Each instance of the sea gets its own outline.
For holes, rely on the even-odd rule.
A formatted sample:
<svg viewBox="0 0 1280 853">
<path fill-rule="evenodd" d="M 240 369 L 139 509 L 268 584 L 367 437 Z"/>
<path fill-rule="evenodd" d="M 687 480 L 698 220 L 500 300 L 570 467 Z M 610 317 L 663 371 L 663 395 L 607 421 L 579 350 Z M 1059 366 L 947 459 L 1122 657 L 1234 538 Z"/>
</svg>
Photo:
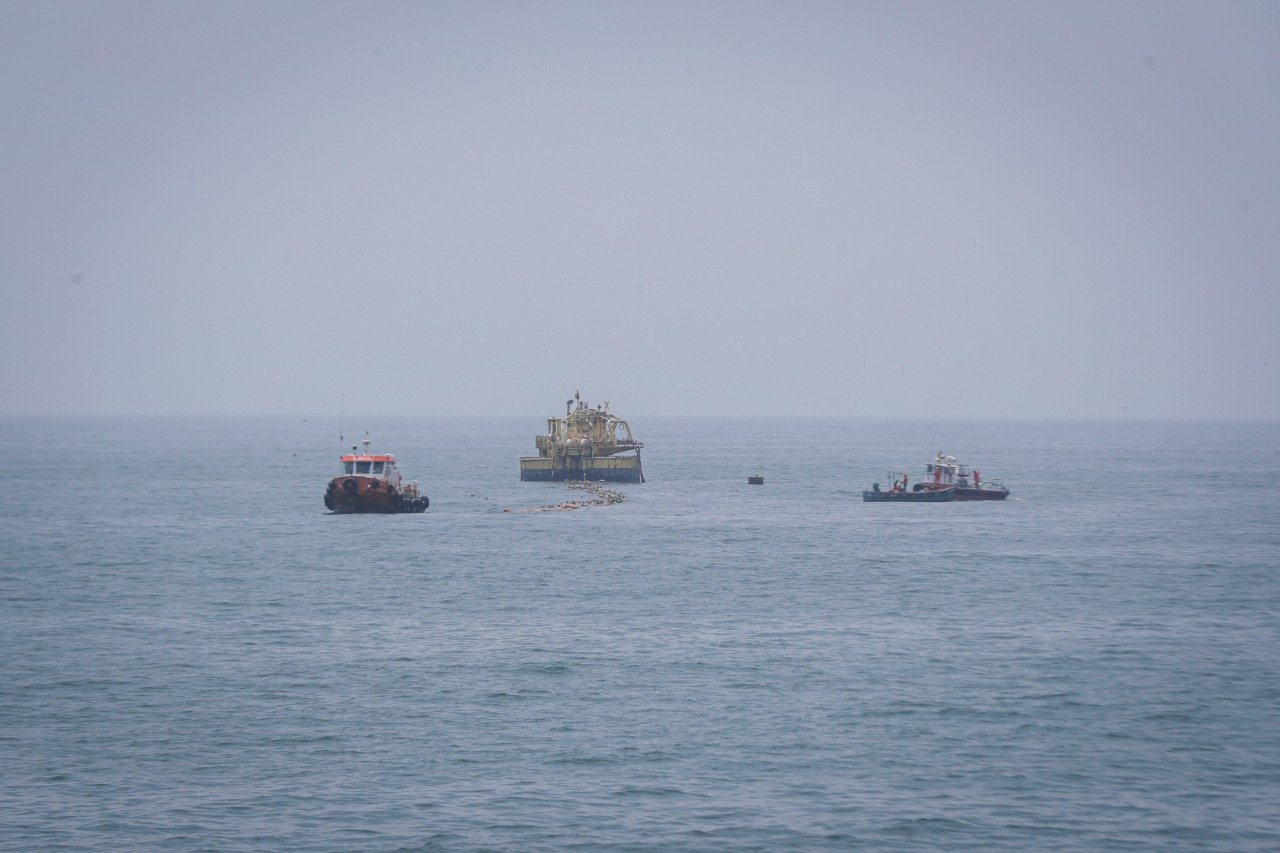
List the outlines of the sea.
<svg viewBox="0 0 1280 853">
<path fill-rule="evenodd" d="M 913 850 L 1280 849 L 1280 422 L 1218 422 L 632 418 L 648 482 L 621 486 L 624 503 L 562 512 L 528 512 L 575 497 L 563 484 L 519 483 L 517 457 L 530 454 L 543 419 L 384 419 L 357 425 L 304 418 L 2 417 L 6 461 L 0 497 L 0 850 Z M 392 452 L 432 500 L 424 515 L 330 515 L 321 500 L 340 453 L 368 431 L 374 452 Z M 864 504 L 860 491 L 901 471 L 916 479 L 939 450 L 956 456 L 1012 489 L 1005 503 Z"/>
</svg>

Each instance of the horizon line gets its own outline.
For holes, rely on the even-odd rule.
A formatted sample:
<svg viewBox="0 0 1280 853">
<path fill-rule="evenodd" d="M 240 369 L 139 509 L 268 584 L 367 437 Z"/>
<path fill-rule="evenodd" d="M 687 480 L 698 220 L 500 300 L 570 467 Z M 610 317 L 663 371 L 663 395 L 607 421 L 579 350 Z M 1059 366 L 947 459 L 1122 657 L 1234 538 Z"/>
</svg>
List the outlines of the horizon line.
<svg viewBox="0 0 1280 853">
<path fill-rule="evenodd" d="M 1026 415 L 992 414 L 977 415 L 901 414 L 760 414 L 726 413 L 704 414 L 681 412 L 628 414 L 624 419 L 630 421 L 643 418 L 666 419 L 678 417 L 699 420 L 792 420 L 803 419 L 814 420 L 945 421 L 1108 421 L 1157 422 L 1280 422 L 1280 416 L 1253 415 L 1245 416 L 1199 415 L 1092 414 L 1048 414 Z M 304 421 L 339 420 L 341 416 L 319 415 L 304 412 L 210 412 L 188 411 L 144 412 L 116 411 L 84 412 L 43 411 L 39 412 L 0 412 L 0 418 L 10 419 L 61 418 L 73 419 L 106 418 L 110 419 L 189 418 L 230 419 L 239 418 L 272 419 L 300 418 Z M 435 414 L 384 412 L 364 415 L 361 420 L 414 418 L 434 420 L 517 419 L 534 418 L 541 421 L 549 416 L 514 413 Z"/>
</svg>

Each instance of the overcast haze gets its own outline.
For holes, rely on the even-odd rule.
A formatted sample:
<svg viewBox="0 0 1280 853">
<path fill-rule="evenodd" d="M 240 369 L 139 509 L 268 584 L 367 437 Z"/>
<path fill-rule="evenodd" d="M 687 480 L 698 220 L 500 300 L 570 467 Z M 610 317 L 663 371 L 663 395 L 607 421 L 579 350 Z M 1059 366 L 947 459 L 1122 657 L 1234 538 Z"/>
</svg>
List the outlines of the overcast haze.
<svg viewBox="0 0 1280 853">
<path fill-rule="evenodd" d="M 1120 3 L 15 3 L 0 4 L 2 411 L 9 413 L 327 413 L 553 415 L 576 388 L 623 414 L 1279 417 L 1280 4 L 1161 2 Z"/>
</svg>

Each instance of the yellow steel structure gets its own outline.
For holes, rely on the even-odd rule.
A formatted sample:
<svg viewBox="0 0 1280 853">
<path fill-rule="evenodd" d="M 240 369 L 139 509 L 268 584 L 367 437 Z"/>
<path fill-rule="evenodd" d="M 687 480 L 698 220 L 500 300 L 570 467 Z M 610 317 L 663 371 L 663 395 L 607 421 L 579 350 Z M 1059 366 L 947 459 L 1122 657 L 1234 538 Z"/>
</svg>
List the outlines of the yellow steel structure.
<svg viewBox="0 0 1280 853">
<path fill-rule="evenodd" d="M 574 398 L 566 402 L 565 418 L 547 418 L 547 432 L 534 438 L 539 456 L 521 458 L 521 480 L 599 479 L 630 482 L 643 482 L 639 456 L 643 443 L 635 440 L 628 422 L 609 413 L 607 402 L 593 408 L 582 400 L 577 392 Z M 622 457 L 616 455 L 629 452 L 635 455 Z"/>
</svg>

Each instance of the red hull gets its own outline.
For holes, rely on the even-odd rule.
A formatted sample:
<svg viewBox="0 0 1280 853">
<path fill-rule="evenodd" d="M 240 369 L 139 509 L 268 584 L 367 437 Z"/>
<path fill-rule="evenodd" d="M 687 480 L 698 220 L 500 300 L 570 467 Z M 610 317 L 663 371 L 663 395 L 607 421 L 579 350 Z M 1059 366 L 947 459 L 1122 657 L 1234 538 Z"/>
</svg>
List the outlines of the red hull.
<svg viewBox="0 0 1280 853">
<path fill-rule="evenodd" d="M 962 487 L 954 487 L 954 495 L 953 500 L 957 501 L 996 500 L 1005 500 L 1010 493 L 1007 489 L 968 488 Z M 917 488 L 929 491 L 939 491 L 945 488 L 929 484 L 918 484 Z"/>
<path fill-rule="evenodd" d="M 1009 493 L 1007 489 L 983 489 L 961 488 L 957 487 L 954 500 L 959 501 L 990 500 L 1003 500 L 1007 497 Z"/>
<path fill-rule="evenodd" d="M 430 502 L 425 496 L 417 496 L 404 493 L 391 484 L 377 478 L 354 475 L 338 476 L 330 481 L 324 497 L 325 507 L 338 514 L 359 513 L 375 513 L 388 514 L 425 512 Z"/>
</svg>

